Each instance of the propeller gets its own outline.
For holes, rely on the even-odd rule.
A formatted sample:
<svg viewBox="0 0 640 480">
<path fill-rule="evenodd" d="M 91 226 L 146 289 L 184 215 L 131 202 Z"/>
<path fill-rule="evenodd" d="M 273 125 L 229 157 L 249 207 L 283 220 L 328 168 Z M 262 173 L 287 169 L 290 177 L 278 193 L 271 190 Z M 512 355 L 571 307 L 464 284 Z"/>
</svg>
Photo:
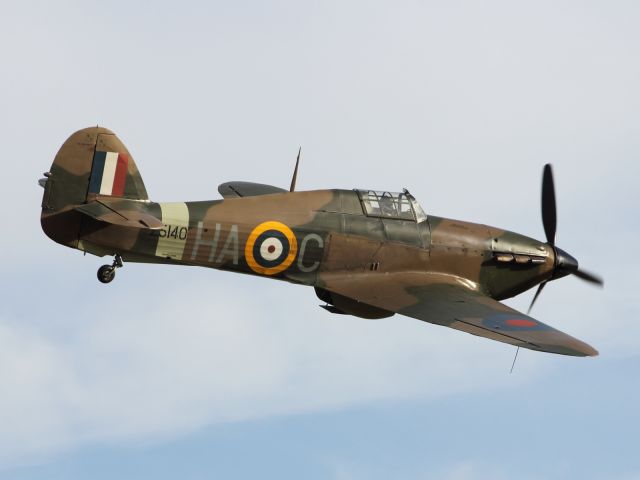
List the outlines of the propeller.
<svg viewBox="0 0 640 480">
<path fill-rule="evenodd" d="M 571 255 L 559 248 L 555 246 L 555 242 L 557 225 L 557 215 L 555 191 L 552 169 L 551 164 L 546 164 L 543 171 L 541 205 L 543 225 L 547 242 L 554 249 L 554 270 L 550 279 L 545 281 L 540 284 L 535 294 L 528 310 L 530 312 L 537 299 L 544 288 L 548 281 L 563 277 L 572 274 L 590 283 L 603 286 L 604 282 L 600 276 L 579 269 L 578 261 Z"/>
</svg>

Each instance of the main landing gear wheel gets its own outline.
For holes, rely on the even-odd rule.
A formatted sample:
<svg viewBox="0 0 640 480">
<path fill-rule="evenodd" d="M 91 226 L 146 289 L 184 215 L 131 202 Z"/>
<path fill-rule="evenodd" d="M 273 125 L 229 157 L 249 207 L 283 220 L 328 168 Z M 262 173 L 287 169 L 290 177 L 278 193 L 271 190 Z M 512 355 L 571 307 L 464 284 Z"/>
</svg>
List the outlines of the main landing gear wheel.
<svg viewBox="0 0 640 480">
<path fill-rule="evenodd" d="M 114 279 L 115 275 L 115 268 L 110 265 L 104 265 L 99 268 L 97 273 L 97 277 L 100 282 L 105 284 L 110 282 Z"/>
<path fill-rule="evenodd" d="M 123 266 L 122 258 L 117 254 L 114 258 L 112 265 L 104 265 L 99 268 L 97 272 L 97 277 L 100 282 L 105 284 L 111 282 L 115 277 L 116 269 Z"/>
</svg>

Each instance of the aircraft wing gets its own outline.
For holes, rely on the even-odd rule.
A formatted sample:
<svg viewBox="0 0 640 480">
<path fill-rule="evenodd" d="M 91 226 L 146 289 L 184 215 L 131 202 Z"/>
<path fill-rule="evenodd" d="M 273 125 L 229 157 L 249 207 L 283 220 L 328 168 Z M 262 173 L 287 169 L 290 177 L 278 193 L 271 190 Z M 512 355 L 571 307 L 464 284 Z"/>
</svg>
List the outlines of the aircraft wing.
<svg viewBox="0 0 640 480">
<path fill-rule="evenodd" d="M 156 230 L 163 228 L 163 224 L 161 220 L 150 214 L 145 211 L 145 205 L 140 202 L 124 200 L 120 199 L 113 201 L 105 199 L 98 199 L 89 203 L 78 206 L 76 210 L 96 220 L 110 224 L 128 227 Z"/>
<path fill-rule="evenodd" d="M 398 273 L 366 273 L 353 275 L 321 274 L 322 288 L 367 304 L 428 322 L 453 328 L 498 341 L 529 349 L 572 356 L 596 356 L 599 352 L 587 344 L 511 308 L 475 290 L 468 280 L 448 275 L 420 272 L 402 272 Z"/>
<path fill-rule="evenodd" d="M 287 192 L 287 190 L 270 185 L 250 182 L 234 181 L 219 184 L 218 189 L 219 193 L 225 198 L 233 198 L 264 195 L 278 193 Z"/>
</svg>

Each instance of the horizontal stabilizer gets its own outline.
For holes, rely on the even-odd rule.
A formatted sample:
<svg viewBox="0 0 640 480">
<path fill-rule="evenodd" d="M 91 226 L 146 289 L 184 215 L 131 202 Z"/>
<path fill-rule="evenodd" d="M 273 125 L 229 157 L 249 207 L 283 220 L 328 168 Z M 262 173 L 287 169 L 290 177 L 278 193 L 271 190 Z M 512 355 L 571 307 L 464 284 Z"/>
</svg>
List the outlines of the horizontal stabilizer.
<svg viewBox="0 0 640 480">
<path fill-rule="evenodd" d="M 103 199 L 99 199 L 92 202 L 78 206 L 76 210 L 98 221 L 125 227 L 141 228 L 153 230 L 160 230 L 163 226 L 162 221 L 156 217 L 146 212 L 146 203 L 125 200 L 109 201 Z"/>
<path fill-rule="evenodd" d="M 277 187 L 269 185 L 251 182 L 235 181 L 230 181 L 222 184 L 218 186 L 218 192 L 225 198 L 232 198 L 256 196 L 287 192 L 287 190 Z"/>
</svg>

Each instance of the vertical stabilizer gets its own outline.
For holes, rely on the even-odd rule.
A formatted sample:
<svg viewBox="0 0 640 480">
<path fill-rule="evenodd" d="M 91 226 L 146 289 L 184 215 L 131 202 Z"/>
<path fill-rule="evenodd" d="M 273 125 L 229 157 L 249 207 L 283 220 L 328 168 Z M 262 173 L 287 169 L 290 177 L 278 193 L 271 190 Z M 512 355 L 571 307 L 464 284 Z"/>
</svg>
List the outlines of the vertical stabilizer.
<svg viewBox="0 0 640 480">
<path fill-rule="evenodd" d="M 146 189 L 136 165 L 128 150 L 116 135 L 108 129 L 99 127 L 90 127 L 76 132 L 67 139 L 58 152 L 44 183 L 45 190 L 42 203 L 41 225 L 46 234 L 56 242 L 73 247 L 77 247 L 81 218 L 79 213 L 74 210 L 77 206 L 102 197 L 118 197 L 139 200 L 148 200 Z"/>
</svg>

